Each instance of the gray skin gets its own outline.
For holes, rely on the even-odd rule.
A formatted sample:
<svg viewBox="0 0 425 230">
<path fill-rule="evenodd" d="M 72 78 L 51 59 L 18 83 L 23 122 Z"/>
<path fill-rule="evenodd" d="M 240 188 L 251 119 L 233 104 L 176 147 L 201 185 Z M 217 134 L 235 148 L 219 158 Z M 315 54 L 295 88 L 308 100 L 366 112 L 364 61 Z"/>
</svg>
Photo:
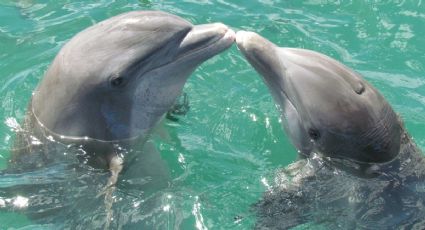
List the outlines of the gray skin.
<svg viewBox="0 0 425 230">
<path fill-rule="evenodd" d="M 285 229 L 308 222 L 315 222 L 327 227 L 349 229 L 357 228 L 366 229 L 380 226 L 384 229 L 396 226 L 413 227 L 422 225 L 425 216 L 423 187 L 425 179 L 425 166 L 423 156 L 403 127 L 402 122 L 382 95 L 357 73 L 330 57 L 310 50 L 291 48 L 281 48 L 256 33 L 241 31 L 236 34 L 237 46 L 249 62 L 262 77 L 269 89 L 276 103 L 282 118 L 284 129 L 303 159 L 296 162 L 280 172 L 276 178 L 276 186 L 266 193 L 262 200 L 256 204 L 259 219 L 256 228 Z"/>
<path fill-rule="evenodd" d="M 194 25 L 177 16 L 157 11 L 133 11 L 110 18 L 81 31 L 63 46 L 33 94 L 29 107 L 24 129 L 29 130 L 35 138 L 39 139 L 44 143 L 52 139 L 56 142 L 81 146 L 90 165 L 101 168 L 110 168 L 110 162 L 117 155 L 125 155 L 125 151 L 118 151 L 117 149 L 129 149 L 146 141 L 148 135 L 172 106 L 179 96 L 186 81 L 193 71 L 203 62 L 231 46 L 234 40 L 234 32 L 221 23 Z M 32 140 L 26 134 L 18 137 L 17 145 L 24 145 Z M 23 155 L 21 150 L 11 161 L 17 161 Z"/>
</svg>

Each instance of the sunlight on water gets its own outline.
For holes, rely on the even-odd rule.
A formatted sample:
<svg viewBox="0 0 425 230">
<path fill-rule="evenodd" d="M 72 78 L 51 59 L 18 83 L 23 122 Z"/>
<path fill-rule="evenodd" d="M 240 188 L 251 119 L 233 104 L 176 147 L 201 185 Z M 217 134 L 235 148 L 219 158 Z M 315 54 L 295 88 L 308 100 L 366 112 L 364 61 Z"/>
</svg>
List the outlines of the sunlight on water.
<svg viewBox="0 0 425 230">
<path fill-rule="evenodd" d="M 193 206 L 192 213 L 195 217 L 196 224 L 195 225 L 196 229 L 201 230 L 206 230 L 209 228 L 205 227 L 204 220 L 204 219 L 201 213 L 201 203 L 199 203 L 198 199 L 200 198 L 196 197 L 195 199 L 196 201 Z"/>
<path fill-rule="evenodd" d="M 425 149 L 425 1 L 333 1 L 319 0 L 297 1 L 270 1 L 266 0 L 246 1 L 211 0 L 199 1 L 108 1 L 62 1 L 2 0 L 0 4 L 0 120 L 0 169 L 6 169 L 16 132 L 23 131 L 20 126 L 33 91 L 60 48 L 76 33 L 106 18 L 131 10 L 161 10 L 178 15 L 195 24 L 223 22 L 235 30 L 251 30 L 259 33 L 280 46 L 312 49 L 326 54 L 357 70 L 381 92 L 401 116 L 407 128 L 421 149 Z M 110 229 L 251 229 L 257 220 L 251 209 L 261 198 L 266 190 L 271 191 L 278 171 L 296 160 L 296 151 L 283 131 L 279 116 L 270 94 L 260 78 L 234 46 L 227 51 L 207 61 L 196 70 L 187 83 L 184 90 L 189 96 L 190 111 L 177 122 L 165 121 L 166 135 L 154 134 L 152 138 L 164 161 L 170 177 L 169 181 L 161 181 L 159 188 L 146 188 L 155 178 L 137 176 L 137 162 L 120 178 L 112 199 L 114 199 Z M 104 191 L 109 174 L 80 164 L 77 157 L 85 154 L 76 146 L 58 146 L 59 159 L 47 167 L 28 172 L 0 172 L 0 229 L 15 228 L 45 229 L 76 228 L 103 228 L 107 214 L 104 197 L 98 195 Z M 307 223 L 296 229 L 319 229 L 324 226 Z M 330 202 L 335 191 L 321 191 Z M 334 177 L 337 182 L 344 188 L 344 177 Z M 350 199 L 353 206 L 361 198 L 354 195 Z M 34 157 L 28 160 L 36 164 L 39 159 Z M 413 191 L 421 192 L 422 187 L 418 185 Z M 377 211 L 371 209 L 369 214 L 374 215 Z M 33 139 L 35 144 L 43 140 Z"/>
</svg>

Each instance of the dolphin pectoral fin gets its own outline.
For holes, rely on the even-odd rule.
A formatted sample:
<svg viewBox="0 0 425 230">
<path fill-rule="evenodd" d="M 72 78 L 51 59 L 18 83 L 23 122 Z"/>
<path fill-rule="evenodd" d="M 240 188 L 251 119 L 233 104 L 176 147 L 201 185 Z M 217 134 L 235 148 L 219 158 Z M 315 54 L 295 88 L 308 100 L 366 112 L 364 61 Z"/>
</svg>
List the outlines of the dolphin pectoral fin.
<svg viewBox="0 0 425 230">
<path fill-rule="evenodd" d="M 104 229 L 109 229 L 109 226 L 113 216 L 113 213 L 112 206 L 114 202 L 113 197 L 112 195 L 116 188 L 115 185 L 117 181 L 119 175 L 123 168 L 123 161 L 122 157 L 116 155 L 112 157 L 110 161 L 110 165 L 109 169 L 111 173 L 111 175 L 108 180 L 107 184 L 101 193 L 100 193 L 95 197 L 98 197 L 102 195 L 105 195 L 104 201 L 106 214 L 106 218 L 105 225 Z"/>
<path fill-rule="evenodd" d="M 110 160 L 110 164 L 109 169 L 111 173 L 111 175 L 108 181 L 107 186 L 109 187 L 115 185 L 117 181 L 119 173 L 122 171 L 123 167 L 123 158 L 117 155 L 116 155 Z"/>
<path fill-rule="evenodd" d="M 168 113 L 167 111 L 166 117 L 167 119 L 174 122 L 178 122 L 179 120 L 179 118 L 171 114 L 173 113 L 169 111 Z"/>
<path fill-rule="evenodd" d="M 187 93 L 183 92 L 179 98 L 178 97 L 174 104 L 167 113 L 166 116 L 167 119 L 175 122 L 179 121 L 179 118 L 177 116 L 183 116 L 187 114 L 190 108 L 189 101 Z"/>
<path fill-rule="evenodd" d="M 99 197 L 109 192 L 111 188 L 112 188 L 114 191 L 116 182 L 117 182 L 119 173 L 122 171 L 123 167 L 123 161 L 122 157 L 116 155 L 112 157 L 109 164 L 109 171 L 111 172 L 111 176 L 110 176 L 106 185 L 102 192 L 101 192 L 95 197 Z"/>
</svg>

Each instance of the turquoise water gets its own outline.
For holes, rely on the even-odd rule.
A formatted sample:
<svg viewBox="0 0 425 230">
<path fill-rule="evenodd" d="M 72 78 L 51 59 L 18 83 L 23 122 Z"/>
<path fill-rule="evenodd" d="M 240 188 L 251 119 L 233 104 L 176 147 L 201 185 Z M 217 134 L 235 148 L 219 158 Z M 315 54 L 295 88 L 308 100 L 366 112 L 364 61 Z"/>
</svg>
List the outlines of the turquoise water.
<svg viewBox="0 0 425 230">
<path fill-rule="evenodd" d="M 220 21 L 236 29 L 256 31 L 280 46 L 308 48 L 330 55 L 362 73 L 383 94 L 402 117 L 407 128 L 421 149 L 425 148 L 425 2 L 396 0 L 392 1 L 347 1 L 327 0 L 291 1 L 146 1 L 10 1 L 0 0 L 0 169 L 5 169 L 14 134 L 6 123 L 12 118 L 21 121 L 31 94 L 51 61 L 64 43 L 81 30 L 108 17 L 127 11 L 145 9 L 163 10 L 180 16 L 195 24 Z M 287 165 L 296 159 L 296 152 L 282 131 L 272 99 L 261 80 L 234 47 L 211 59 L 198 68 L 185 86 L 185 91 L 189 94 L 191 111 L 177 122 L 165 121 L 165 128 L 170 137 L 166 139 L 154 137 L 154 141 L 171 172 L 172 185 L 148 195 L 128 189 L 125 183 L 117 188 L 119 212 L 115 212 L 116 228 L 138 218 L 160 229 L 250 229 L 255 222 L 255 217 L 250 210 L 252 204 L 259 200 L 266 187 L 265 182 L 272 184 L 274 171 Z M 50 213 L 54 225 L 37 225 L 19 211 L 0 210 L 0 229 L 14 228 L 51 229 L 70 227 L 82 228 L 86 225 L 97 226 L 97 215 L 102 210 L 84 207 L 82 213 L 74 212 L 69 216 L 63 216 L 59 213 Z M 0 198 L 20 194 L 20 190 L 13 192 L 13 181 L 0 179 Z M 150 203 L 151 197 L 156 199 L 155 208 L 134 213 L 126 209 Z M 55 178 L 66 178 L 67 171 L 54 169 Z M 47 171 L 32 176 L 43 179 L 52 173 Z M 23 175 L 18 181 L 30 180 L 30 175 Z M 80 193 L 71 198 L 85 198 Z M 76 186 L 73 191 L 88 189 Z M 75 205 L 69 208 L 78 210 L 81 206 Z"/>
</svg>

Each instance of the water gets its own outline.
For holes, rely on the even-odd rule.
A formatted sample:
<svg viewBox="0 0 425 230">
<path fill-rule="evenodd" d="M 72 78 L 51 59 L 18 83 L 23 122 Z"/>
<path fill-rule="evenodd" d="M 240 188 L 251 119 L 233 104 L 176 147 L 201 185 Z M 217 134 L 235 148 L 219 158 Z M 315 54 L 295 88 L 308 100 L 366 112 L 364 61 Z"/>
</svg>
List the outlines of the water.
<svg viewBox="0 0 425 230">
<path fill-rule="evenodd" d="M 313 0 L 303 1 L 225 1 L 221 0 L 189 1 L 64 1 L 0 0 L 0 169 L 5 169 L 14 134 L 10 127 L 10 120 L 22 120 L 31 94 L 51 61 L 64 43 L 79 31 L 101 20 L 126 11 L 145 9 L 166 11 L 180 16 L 196 24 L 220 21 L 237 30 L 242 29 L 255 31 L 281 46 L 308 48 L 330 55 L 362 73 L 388 100 L 404 120 L 406 127 L 421 149 L 425 149 L 425 5 L 422 0 L 364 1 Z M 190 97 L 191 111 L 177 122 L 166 121 L 165 128 L 171 138 L 154 138 L 155 143 L 170 170 L 173 182 L 169 187 L 148 194 L 133 189 L 123 181 L 115 193 L 117 198 L 114 227 L 125 224 L 131 228 L 131 221 L 144 220 L 149 225 L 164 229 L 250 229 L 255 222 L 255 216 L 250 210 L 252 204 L 259 200 L 272 180 L 276 170 L 296 160 L 296 152 L 281 129 L 273 101 L 262 81 L 237 51 L 236 46 L 227 51 L 203 64 L 193 75 L 184 88 Z M 37 189 L 39 195 L 54 193 L 66 203 L 67 211 L 57 212 L 54 208 L 45 219 L 57 224 L 36 224 L 19 211 L 7 211 L 0 209 L 0 228 L 54 229 L 67 227 L 102 226 L 103 205 L 101 201 L 88 193 L 101 190 L 106 177 L 106 173 L 81 169 L 76 171 L 59 166 L 26 174 L 0 178 L 0 198 L 14 197 L 28 193 L 28 186 Z M 140 206 L 150 206 L 155 208 L 147 210 Z M 92 197 L 93 201 L 86 203 L 88 197 Z"/>
</svg>

